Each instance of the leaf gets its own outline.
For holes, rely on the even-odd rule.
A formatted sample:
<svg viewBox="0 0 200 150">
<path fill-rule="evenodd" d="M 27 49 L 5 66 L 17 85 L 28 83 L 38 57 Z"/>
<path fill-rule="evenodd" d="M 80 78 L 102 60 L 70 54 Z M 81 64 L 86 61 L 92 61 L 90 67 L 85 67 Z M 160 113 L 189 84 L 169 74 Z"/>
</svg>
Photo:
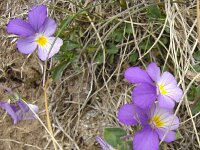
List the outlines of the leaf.
<svg viewBox="0 0 200 150">
<path fill-rule="evenodd" d="M 111 35 L 111 38 L 116 42 L 121 42 L 123 38 L 124 31 L 121 29 L 119 28 L 114 31 L 113 32 Z"/>
<path fill-rule="evenodd" d="M 95 59 L 96 63 L 101 64 L 103 63 L 103 53 L 98 53 Z"/>
<path fill-rule="evenodd" d="M 121 128 L 105 128 L 104 131 L 104 138 L 107 142 L 108 143 L 115 148 L 116 148 L 122 144 L 123 144 L 123 140 L 122 142 L 121 137 L 125 136 L 127 135 L 126 131 Z"/>
<path fill-rule="evenodd" d="M 194 53 L 194 56 L 195 60 L 200 61 L 200 51 L 198 51 Z"/>
<path fill-rule="evenodd" d="M 110 54 L 114 54 L 118 53 L 119 49 L 120 48 L 117 48 L 115 44 L 111 43 L 108 44 L 108 48 L 107 52 Z"/>
<path fill-rule="evenodd" d="M 170 40 L 166 37 L 161 37 L 160 40 L 165 46 L 168 42 Z"/>
<path fill-rule="evenodd" d="M 125 32 L 128 34 L 132 34 L 133 32 L 131 24 L 126 24 Z"/>
<path fill-rule="evenodd" d="M 69 64 L 66 62 L 62 62 L 64 63 L 61 63 L 55 67 L 52 71 L 52 78 L 54 81 L 58 81 L 61 77 L 63 73 L 63 72 L 67 66 Z"/>
<path fill-rule="evenodd" d="M 138 53 L 136 52 L 135 52 L 131 54 L 129 58 L 129 63 L 133 64 L 137 61 L 138 57 Z"/>
<path fill-rule="evenodd" d="M 193 105 L 191 110 L 193 115 L 199 112 L 200 112 L 200 100 L 197 100 L 194 105 Z"/>
<path fill-rule="evenodd" d="M 119 146 L 119 150 L 131 150 L 133 146 L 132 145 L 132 141 L 128 141 L 124 142 Z"/>
<path fill-rule="evenodd" d="M 139 45 L 139 48 L 143 50 L 147 50 L 150 49 L 153 44 L 154 43 L 150 42 L 150 40 L 146 40 L 142 41 Z"/>
<path fill-rule="evenodd" d="M 179 131 L 177 129 L 176 136 L 176 140 L 180 139 L 184 138 L 183 137 Z"/>
<path fill-rule="evenodd" d="M 196 64 L 198 65 L 193 65 L 193 67 L 196 72 L 200 72 L 200 65 Z"/>
<path fill-rule="evenodd" d="M 126 8 L 126 0 L 118 0 L 119 3 L 122 8 Z"/>
<path fill-rule="evenodd" d="M 65 41 L 64 41 L 62 46 L 61 49 L 62 51 L 67 50 L 73 50 L 80 47 L 80 46 L 77 42 L 69 40 Z"/>
<path fill-rule="evenodd" d="M 161 11 L 158 5 L 150 5 L 147 9 L 147 16 L 150 21 L 154 20 L 155 19 L 160 19 L 161 17 Z"/>
</svg>

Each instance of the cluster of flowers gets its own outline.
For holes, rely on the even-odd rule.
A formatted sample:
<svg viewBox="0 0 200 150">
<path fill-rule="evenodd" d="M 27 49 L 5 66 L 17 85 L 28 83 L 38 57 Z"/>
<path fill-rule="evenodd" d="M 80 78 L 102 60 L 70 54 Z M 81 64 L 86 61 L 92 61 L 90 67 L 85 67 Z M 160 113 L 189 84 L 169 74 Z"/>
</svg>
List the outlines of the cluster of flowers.
<svg viewBox="0 0 200 150">
<path fill-rule="evenodd" d="M 131 67 L 126 70 L 124 75 L 126 80 L 136 85 L 132 92 L 132 103 L 123 105 L 119 110 L 118 117 L 119 121 L 125 125 L 139 125 L 143 128 L 134 135 L 133 144 L 133 150 L 159 150 L 159 139 L 160 139 L 166 142 L 170 142 L 176 140 L 176 135 L 174 131 L 179 127 L 179 121 L 178 117 L 174 115 L 173 111 L 175 104 L 175 102 L 179 102 L 183 94 L 182 90 L 178 87 L 177 82 L 173 75 L 167 71 L 161 74 L 160 69 L 154 62 L 148 65 L 146 71 L 138 67 Z M 97 140 L 100 144 L 103 150 L 109 150 L 114 149 L 99 137 L 98 136 Z"/>
</svg>

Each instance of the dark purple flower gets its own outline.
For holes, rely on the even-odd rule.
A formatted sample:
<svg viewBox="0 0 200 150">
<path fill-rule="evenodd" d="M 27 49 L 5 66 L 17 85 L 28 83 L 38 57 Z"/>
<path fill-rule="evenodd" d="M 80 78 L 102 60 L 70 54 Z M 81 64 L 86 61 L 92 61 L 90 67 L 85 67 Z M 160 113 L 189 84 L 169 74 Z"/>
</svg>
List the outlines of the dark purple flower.
<svg viewBox="0 0 200 150">
<path fill-rule="evenodd" d="M 57 26 L 54 20 L 47 16 L 47 10 L 46 6 L 42 5 L 38 5 L 40 6 L 33 6 L 29 12 L 28 15 L 28 21 L 25 21 L 17 18 L 10 21 L 7 26 L 7 31 L 8 33 L 12 33 L 21 37 L 17 42 L 17 46 L 19 51 L 24 54 L 29 54 L 33 53 L 36 48 L 38 48 L 38 55 L 41 60 L 44 61 L 48 58 L 50 58 L 58 52 L 60 48 L 63 43 L 62 39 L 58 38 L 56 40 L 54 44 L 55 37 L 51 36 L 53 35 L 55 31 Z M 52 45 L 53 44 L 53 46 L 50 52 L 50 49 Z"/>
<path fill-rule="evenodd" d="M 96 140 L 100 145 L 102 149 L 103 150 L 117 150 L 115 149 L 104 140 L 100 137 L 98 136 L 97 135 Z"/>
<path fill-rule="evenodd" d="M 28 120 L 35 119 L 35 115 L 34 114 L 31 110 L 31 109 L 36 113 L 38 113 L 39 107 L 35 105 L 29 104 L 28 105 L 26 104 L 21 100 L 17 100 L 16 103 L 17 105 L 10 104 L 6 102 L 0 102 L 0 107 L 4 109 L 9 114 L 13 120 L 13 121 L 15 125 L 18 121 L 23 120 Z"/>
<path fill-rule="evenodd" d="M 142 108 L 147 108 L 157 99 L 160 107 L 171 109 L 174 107 L 175 103 L 176 102 L 174 101 L 179 102 L 183 94 L 182 90 L 178 87 L 177 82 L 173 75 L 167 71 L 162 74 L 160 73 L 160 69 L 161 68 L 157 67 L 156 63 L 153 63 L 149 64 L 146 70 L 141 69 L 138 67 L 131 67 L 126 70 L 124 75 L 126 79 L 130 82 L 134 84 L 136 84 L 136 86 L 133 90 L 132 95 L 133 100 L 136 105 Z"/>
<path fill-rule="evenodd" d="M 139 108 L 136 110 L 137 106 L 133 104 L 124 104 L 120 109 L 118 113 L 118 117 L 120 122 L 126 125 L 134 125 L 138 123 L 141 123 L 142 127 L 143 127 L 141 131 L 136 132 L 135 136 L 134 137 L 133 144 L 134 150 L 158 150 L 159 148 L 159 139 L 163 139 L 163 141 L 168 142 L 174 141 L 176 139 L 176 135 L 174 131 L 173 130 L 177 129 L 179 126 L 179 120 L 177 116 L 175 116 L 171 110 L 159 107 L 159 105 L 155 104 L 152 105 L 149 109 L 143 110 Z M 131 107 L 135 109 L 130 109 Z"/>
</svg>

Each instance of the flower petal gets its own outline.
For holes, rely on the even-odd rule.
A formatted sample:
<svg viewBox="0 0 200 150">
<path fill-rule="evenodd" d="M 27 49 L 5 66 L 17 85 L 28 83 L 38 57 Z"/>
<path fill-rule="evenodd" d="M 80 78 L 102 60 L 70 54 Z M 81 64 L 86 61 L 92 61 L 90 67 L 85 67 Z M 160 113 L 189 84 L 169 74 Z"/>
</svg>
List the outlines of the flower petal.
<svg viewBox="0 0 200 150">
<path fill-rule="evenodd" d="M 170 97 L 163 95 L 159 94 L 161 95 L 158 95 L 158 105 L 163 108 L 169 109 L 173 109 L 175 105 L 175 103 Z"/>
<path fill-rule="evenodd" d="M 158 130 L 157 131 L 157 132 L 159 136 L 160 140 L 162 140 L 162 139 L 164 140 L 163 141 L 167 142 L 171 142 L 176 140 L 176 133 L 174 131 L 170 131 L 170 129 L 166 135 L 167 130 L 160 129 Z M 164 136 L 166 137 L 163 139 Z"/>
<path fill-rule="evenodd" d="M 139 107 L 145 109 L 149 107 L 156 99 L 157 95 L 156 97 L 156 87 L 150 84 L 144 83 L 143 83 L 139 85 L 134 88 L 132 93 L 132 97 L 135 104 Z"/>
<path fill-rule="evenodd" d="M 44 23 L 47 17 L 47 9 L 45 5 L 37 5 L 39 6 L 35 5 L 37 6 L 33 6 L 29 12 L 28 15 L 28 20 L 32 27 L 35 31 L 36 32 L 38 32 L 41 27 Z"/>
<path fill-rule="evenodd" d="M 138 67 L 131 67 L 129 68 L 125 71 L 124 76 L 126 79 L 127 80 L 132 83 L 134 84 L 137 83 L 148 83 L 152 84 L 153 82 L 145 70 L 143 70 Z"/>
<path fill-rule="evenodd" d="M 155 64 L 157 63 L 150 63 L 147 68 L 147 70 L 146 70 L 149 75 L 152 79 L 153 81 L 157 82 L 159 80 L 160 76 L 160 68 Z"/>
<path fill-rule="evenodd" d="M 166 72 L 163 73 L 158 81 L 158 83 L 164 85 L 165 86 L 169 84 L 172 84 L 177 85 L 177 82 L 174 76 L 170 73 L 166 71 Z"/>
<path fill-rule="evenodd" d="M 166 86 L 165 85 L 165 89 L 167 92 L 166 96 L 170 96 L 169 97 L 177 102 L 179 102 L 180 101 L 183 94 L 182 88 L 181 90 L 177 85 L 171 84 L 173 85 L 170 84 Z"/>
<path fill-rule="evenodd" d="M 134 138 L 133 143 L 134 150 L 158 150 L 159 148 L 159 141 L 158 136 L 155 130 L 153 130 L 149 127 L 146 127 L 144 128 L 140 131 L 136 133 Z"/>
<path fill-rule="evenodd" d="M 48 37 L 48 41 L 50 41 L 44 46 L 38 46 L 38 55 L 41 60 L 44 61 L 47 59 L 47 55 L 49 59 L 50 58 L 54 55 L 59 52 L 60 48 L 61 47 L 63 43 L 62 39 L 58 38 L 57 39 L 54 44 L 52 48 L 50 54 L 49 51 L 50 50 L 52 43 L 53 45 L 54 39 L 55 41 L 55 37 Z M 49 52 L 49 57 L 48 55 Z"/>
<path fill-rule="evenodd" d="M 48 19 L 47 17 L 44 23 L 39 30 L 39 33 L 43 33 L 45 36 L 49 36 L 53 35 L 56 30 L 57 24 L 56 26 L 56 22 L 52 19 L 48 17 Z"/>
<path fill-rule="evenodd" d="M 35 41 L 35 36 L 29 36 L 31 37 L 22 38 L 17 41 L 17 47 L 20 52 L 24 54 L 31 54 L 37 47 L 37 43 Z"/>
<path fill-rule="evenodd" d="M 13 120 L 14 124 L 16 124 L 19 120 L 18 116 L 16 114 L 17 108 L 13 105 L 10 104 L 6 102 L 1 102 L 0 105 L 1 108 L 5 110 L 6 110 L 6 112 L 10 115 Z"/>
<path fill-rule="evenodd" d="M 118 114 L 118 118 L 120 122 L 126 125 L 134 125 L 138 123 L 137 116 L 136 118 L 136 113 L 134 104 L 126 104 L 124 105 L 119 109 Z"/>
<path fill-rule="evenodd" d="M 10 33 L 20 36 L 29 36 L 34 34 L 35 33 L 33 28 L 32 28 L 30 24 L 20 19 L 14 19 L 10 21 L 7 26 L 7 32 Z"/>
</svg>

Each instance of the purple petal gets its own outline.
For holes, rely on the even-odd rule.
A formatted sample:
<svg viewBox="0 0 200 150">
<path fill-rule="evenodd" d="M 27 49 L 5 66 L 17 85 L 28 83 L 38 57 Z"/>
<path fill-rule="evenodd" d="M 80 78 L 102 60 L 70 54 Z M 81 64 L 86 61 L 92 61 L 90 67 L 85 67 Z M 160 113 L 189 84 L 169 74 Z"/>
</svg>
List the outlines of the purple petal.
<svg viewBox="0 0 200 150">
<path fill-rule="evenodd" d="M 157 132 L 159 136 L 160 140 L 162 140 L 162 138 L 164 140 L 163 141 L 168 142 L 170 142 L 175 141 L 176 137 L 176 133 L 173 131 L 168 131 L 168 133 L 167 130 L 160 129 L 158 130 L 157 131 Z M 163 138 L 165 135 L 165 138 L 164 139 Z M 166 135 L 166 131 L 167 133 Z"/>
<path fill-rule="evenodd" d="M 17 103 L 17 104 L 23 112 L 28 112 L 29 110 L 29 106 L 28 108 L 27 104 L 26 104 L 21 100 L 19 100 L 15 102 Z"/>
<path fill-rule="evenodd" d="M 166 72 L 163 73 L 157 83 L 160 83 L 164 85 L 165 87 L 165 85 L 172 84 L 177 85 L 177 81 L 176 80 L 172 74 L 166 71 Z"/>
<path fill-rule="evenodd" d="M 43 33 L 45 36 L 49 36 L 53 35 L 56 30 L 57 24 L 56 26 L 56 22 L 52 19 L 50 18 L 46 18 L 45 22 L 44 23 L 41 28 L 40 27 L 39 33 Z"/>
<path fill-rule="evenodd" d="M 134 84 L 137 83 L 148 83 L 152 84 L 153 82 L 145 70 L 143 70 L 138 67 L 131 67 L 129 68 L 125 71 L 124 76 L 126 79 L 127 80 L 132 83 Z"/>
<path fill-rule="evenodd" d="M 173 109 L 175 105 L 175 103 L 170 97 L 163 95 L 159 94 L 161 95 L 158 95 L 158 105 L 163 108 L 169 109 Z"/>
<path fill-rule="evenodd" d="M 156 99 L 157 95 L 156 97 L 156 87 L 150 84 L 143 83 L 139 85 L 134 88 L 132 93 L 132 97 L 135 104 L 139 107 L 145 109 L 149 107 Z"/>
<path fill-rule="evenodd" d="M 50 54 L 49 51 L 51 47 L 51 46 L 53 43 L 55 39 L 55 37 L 48 37 L 49 42 L 48 43 L 48 44 L 42 47 L 43 46 L 38 46 L 38 55 L 41 60 L 44 61 L 47 59 L 47 55 L 49 59 L 50 58 L 54 55 L 59 52 L 60 48 L 61 47 L 63 43 L 62 39 L 58 38 L 57 39 L 54 44 L 52 49 L 51 50 Z M 48 55 L 49 52 L 49 57 Z"/>
<path fill-rule="evenodd" d="M 20 19 L 14 19 L 10 21 L 7 26 L 7 32 L 10 33 L 20 36 L 29 36 L 34 34 L 35 33 L 33 28 L 32 28 L 30 24 Z"/>
<path fill-rule="evenodd" d="M 138 118 L 137 120 L 138 116 L 137 118 L 137 112 L 136 112 L 134 104 L 126 104 L 124 105 L 119 109 L 118 114 L 118 118 L 120 122 L 126 125 L 134 125 L 138 123 Z"/>
<path fill-rule="evenodd" d="M 45 5 L 41 5 L 37 6 L 33 6 L 29 12 L 28 15 L 28 20 L 32 27 L 35 31 L 36 32 L 38 32 L 41 27 L 44 23 L 47 17 L 47 9 Z"/>
<path fill-rule="evenodd" d="M 97 135 L 96 140 L 100 145 L 102 149 L 103 150 L 116 150 L 104 140 L 100 137 L 98 136 Z"/>
<path fill-rule="evenodd" d="M 149 127 L 146 127 L 144 128 L 140 131 L 136 133 L 133 141 L 134 150 L 158 150 L 159 148 L 159 141 L 158 136 L 155 130 L 154 130 Z"/>
<path fill-rule="evenodd" d="M 149 75 L 152 79 L 153 81 L 157 82 L 159 80 L 160 76 L 160 68 L 155 64 L 157 63 L 150 63 L 147 68 L 147 70 L 146 70 Z"/>
<path fill-rule="evenodd" d="M 178 86 L 173 84 L 168 84 L 170 85 L 166 85 L 165 88 L 168 93 L 167 92 L 166 96 L 170 96 L 169 97 L 177 102 L 179 102 L 180 101 L 183 94 L 183 92 Z"/>
<path fill-rule="evenodd" d="M 35 36 L 29 36 L 31 37 L 22 38 L 17 41 L 17 47 L 20 52 L 24 54 L 31 54 L 33 51 L 34 53 L 34 51 L 37 47 L 37 43 L 35 41 Z"/>
<path fill-rule="evenodd" d="M 6 112 L 10 115 L 13 120 L 14 124 L 16 124 L 19 120 L 18 116 L 17 116 L 15 111 L 17 111 L 17 108 L 13 105 L 10 104 L 6 102 L 1 102 L 0 105 L 0 107 L 4 109 L 5 111 L 6 109 Z"/>
<path fill-rule="evenodd" d="M 34 114 L 31 110 L 31 109 L 36 113 L 38 113 L 39 109 L 38 106 L 30 104 L 28 104 L 29 110 L 26 112 L 25 113 L 23 109 L 19 109 L 16 113 L 16 114 L 20 120 L 28 120 L 35 119 L 36 118 Z"/>
</svg>

